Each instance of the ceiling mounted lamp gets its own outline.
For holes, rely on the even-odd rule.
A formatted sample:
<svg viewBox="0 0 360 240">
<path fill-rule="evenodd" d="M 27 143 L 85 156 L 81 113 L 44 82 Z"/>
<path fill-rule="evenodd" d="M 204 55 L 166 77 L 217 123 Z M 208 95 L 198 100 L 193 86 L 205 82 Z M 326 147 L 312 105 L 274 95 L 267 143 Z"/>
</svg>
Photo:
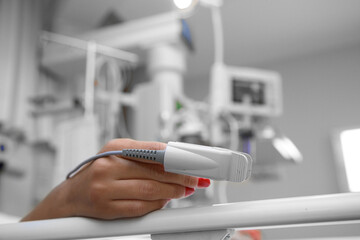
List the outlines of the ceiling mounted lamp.
<svg viewBox="0 0 360 240">
<path fill-rule="evenodd" d="M 201 5 L 208 7 L 221 7 L 223 4 L 223 0 L 173 0 L 173 2 L 175 6 L 178 10 L 185 11 L 191 11 L 195 8 L 198 3 Z"/>
<path fill-rule="evenodd" d="M 190 8 L 192 8 L 196 5 L 198 1 L 196 0 L 173 0 L 174 4 L 178 9 L 182 10 L 186 10 Z"/>
</svg>

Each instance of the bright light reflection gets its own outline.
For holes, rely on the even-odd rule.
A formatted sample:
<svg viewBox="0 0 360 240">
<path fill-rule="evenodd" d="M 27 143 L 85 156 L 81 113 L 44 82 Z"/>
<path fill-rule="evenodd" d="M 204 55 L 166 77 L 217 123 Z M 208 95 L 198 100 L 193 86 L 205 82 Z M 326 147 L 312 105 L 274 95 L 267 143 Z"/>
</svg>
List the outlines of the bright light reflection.
<svg viewBox="0 0 360 240">
<path fill-rule="evenodd" d="M 277 138 L 273 139 L 272 143 L 275 148 L 280 154 L 284 159 L 293 161 L 297 163 L 298 163 L 302 162 L 303 158 L 303 157 L 299 150 L 298 149 L 291 140 L 285 137 L 280 137 L 282 138 Z"/>
<path fill-rule="evenodd" d="M 341 144 L 344 162 L 345 168 L 349 189 L 352 192 L 359 192 L 360 190 L 360 144 L 360 129 L 355 129 L 351 130 L 347 130 L 342 132 L 340 137 L 341 139 Z"/>
<path fill-rule="evenodd" d="M 193 1 L 194 0 L 174 0 L 174 3 L 176 7 L 182 10 L 188 8 L 192 5 Z"/>
</svg>

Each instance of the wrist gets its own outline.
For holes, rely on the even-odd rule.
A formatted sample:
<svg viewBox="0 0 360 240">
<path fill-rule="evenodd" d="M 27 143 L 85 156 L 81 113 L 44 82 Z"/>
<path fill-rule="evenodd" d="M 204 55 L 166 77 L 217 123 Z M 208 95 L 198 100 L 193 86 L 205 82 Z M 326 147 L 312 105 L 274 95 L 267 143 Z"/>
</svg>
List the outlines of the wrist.
<svg viewBox="0 0 360 240">
<path fill-rule="evenodd" d="M 67 181 L 65 181 L 59 185 L 48 194 L 28 215 L 24 217 L 21 221 L 30 221 L 48 219 L 58 218 L 69 217 L 74 215 L 74 209 L 71 202 L 69 198 L 70 187 Z"/>
</svg>

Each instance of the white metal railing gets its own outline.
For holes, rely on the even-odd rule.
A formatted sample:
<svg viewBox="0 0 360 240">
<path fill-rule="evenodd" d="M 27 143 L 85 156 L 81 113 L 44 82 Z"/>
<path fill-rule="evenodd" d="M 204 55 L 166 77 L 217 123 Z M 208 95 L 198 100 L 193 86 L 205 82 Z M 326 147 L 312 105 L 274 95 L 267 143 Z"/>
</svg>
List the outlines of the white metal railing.
<svg viewBox="0 0 360 240">
<path fill-rule="evenodd" d="M 160 210 L 139 218 L 125 219 L 110 221 L 104 221 L 77 217 L 0 225 L 0 239 L 38 239 L 71 239 L 150 234 L 158 234 L 182 232 L 192 232 L 221 229 L 234 228 L 248 229 L 277 227 L 282 226 L 305 225 L 331 224 L 360 222 L 360 193 L 344 193 L 338 194 L 313 196 L 277 199 L 232 203 L 193 208 L 169 209 Z"/>
</svg>

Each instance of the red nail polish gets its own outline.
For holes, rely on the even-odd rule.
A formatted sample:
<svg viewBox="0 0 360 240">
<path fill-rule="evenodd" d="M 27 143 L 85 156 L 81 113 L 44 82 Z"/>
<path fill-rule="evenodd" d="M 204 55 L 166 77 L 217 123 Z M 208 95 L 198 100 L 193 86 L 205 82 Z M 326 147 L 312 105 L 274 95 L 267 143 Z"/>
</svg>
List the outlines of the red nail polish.
<svg viewBox="0 0 360 240">
<path fill-rule="evenodd" d="M 186 187 L 185 192 L 185 197 L 187 197 L 191 195 L 195 192 L 195 189 L 193 188 Z"/>
<path fill-rule="evenodd" d="M 200 188 L 205 188 L 210 186 L 210 179 L 203 178 L 199 178 L 197 187 Z"/>
</svg>

